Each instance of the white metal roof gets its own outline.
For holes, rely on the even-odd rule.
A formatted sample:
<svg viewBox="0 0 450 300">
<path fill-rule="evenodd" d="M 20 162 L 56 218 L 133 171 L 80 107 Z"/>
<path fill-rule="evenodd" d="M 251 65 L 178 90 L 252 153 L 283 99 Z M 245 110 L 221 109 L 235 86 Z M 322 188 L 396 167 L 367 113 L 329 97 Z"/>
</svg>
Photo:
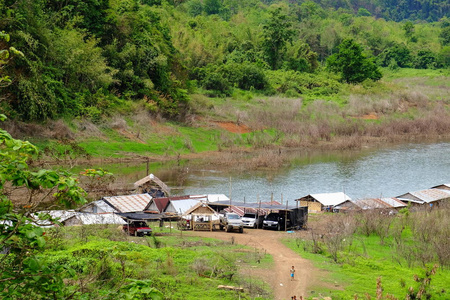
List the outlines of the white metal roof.
<svg viewBox="0 0 450 300">
<path fill-rule="evenodd" d="M 78 213 L 73 210 L 50 210 L 46 211 L 40 211 L 35 214 L 33 214 L 32 218 L 36 221 L 37 225 L 44 226 L 48 226 L 53 225 L 53 223 L 47 220 L 41 220 L 38 218 L 38 214 L 44 214 L 48 215 L 53 219 L 57 219 L 57 221 L 62 222 L 72 217 Z"/>
<path fill-rule="evenodd" d="M 81 212 L 85 211 L 87 207 L 93 206 L 97 206 L 99 208 L 104 212 L 117 212 L 117 210 L 112 207 L 102 199 L 100 200 L 94 201 L 84 206 L 80 209 Z"/>
<path fill-rule="evenodd" d="M 333 206 L 338 205 L 348 200 L 352 199 L 344 193 L 342 192 L 338 192 L 336 193 L 330 193 L 310 194 L 311 198 L 312 197 L 323 205 L 326 206 Z"/>
<path fill-rule="evenodd" d="M 75 218 L 79 220 L 81 224 L 85 225 L 100 224 L 126 224 L 126 222 L 119 216 L 111 213 L 105 214 L 82 213 L 81 213 L 78 213 L 74 215 L 70 218 Z"/>
<path fill-rule="evenodd" d="M 128 195 L 120 196 L 106 197 L 102 198 L 106 201 L 119 211 L 123 213 L 128 212 L 139 212 L 143 211 L 152 198 L 149 194 L 136 194 L 134 195 Z"/>
<path fill-rule="evenodd" d="M 194 199 L 199 198 L 204 198 L 209 202 L 224 201 L 228 201 L 230 200 L 226 195 L 222 194 L 208 194 L 204 195 L 191 195 L 190 197 Z"/>
<path fill-rule="evenodd" d="M 200 202 L 202 202 L 200 200 L 188 199 L 184 200 L 181 200 L 171 201 L 166 209 L 166 212 L 176 212 L 176 213 L 181 215 L 185 213 L 188 210 Z"/>
<path fill-rule="evenodd" d="M 414 199 L 415 198 L 416 198 L 423 203 L 429 203 L 450 198 L 450 191 L 441 189 L 428 189 L 424 190 L 412 192 L 407 193 L 398 197 L 401 200 L 405 199 L 412 202 L 416 202 L 421 203 Z"/>
<path fill-rule="evenodd" d="M 396 198 L 380 198 L 380 200 L 386 203 L 395 208 L 402 207 L 406 207 L 407 205 L 398 199 Z"/>
</svg>

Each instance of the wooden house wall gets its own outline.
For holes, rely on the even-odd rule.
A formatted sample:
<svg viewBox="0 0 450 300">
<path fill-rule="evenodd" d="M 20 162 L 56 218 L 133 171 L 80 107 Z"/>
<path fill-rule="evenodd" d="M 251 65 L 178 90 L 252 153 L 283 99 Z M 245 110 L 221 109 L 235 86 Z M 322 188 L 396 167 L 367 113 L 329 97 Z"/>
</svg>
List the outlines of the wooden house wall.
<svg viewBox="0 0 450 300">
<path fill-rule="evenodd" d="M 322 210 L 322 204 L 319 202 L 308 201 L 304 200 L 300 200 L 300 206 L 305 207 L 303 206 L 307 206 L 308 207 L 308 211 L 313 212 L 318 212 Z"/>
</svg>

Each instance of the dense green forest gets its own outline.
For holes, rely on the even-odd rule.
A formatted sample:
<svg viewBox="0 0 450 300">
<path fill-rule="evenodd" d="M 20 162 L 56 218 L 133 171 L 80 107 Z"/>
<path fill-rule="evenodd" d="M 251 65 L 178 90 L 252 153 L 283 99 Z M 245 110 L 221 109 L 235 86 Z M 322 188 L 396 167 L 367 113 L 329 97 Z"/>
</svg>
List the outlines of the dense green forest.
<svg viewBox="0 0 450 300">
<path fill-rule="evenodd" d="M 246 90 L 263 95 L 282 95 L 290 97 L 319 97 L 336 94 L 343 86 L 382 78 L 380 67 L 397 68 L 448 68 L 450 64 L 450 21 L 447 17 L 449 8 L 448 1 L 311 1 L 203 0 L 175 1 L 145 0 L 1 0 L 0 5 L 0 49 L 5 54 L 10 47 L 20 50 L 24 55 L 2 56 L 1 76 L 9 79 L 2 82 L 0 109 L 11 119 L 27 121 L 39 121 L 62 118 L 85 117 L 95 122 L 108 115 L 129 111 L 131 105 L 138 106 L 152 113 L 176 120 L 182 120 L 191 109 L 189 101 L 191 93 L 200 93 L 212 97 L 230 96 L 234 90 Z"/>
</svg>

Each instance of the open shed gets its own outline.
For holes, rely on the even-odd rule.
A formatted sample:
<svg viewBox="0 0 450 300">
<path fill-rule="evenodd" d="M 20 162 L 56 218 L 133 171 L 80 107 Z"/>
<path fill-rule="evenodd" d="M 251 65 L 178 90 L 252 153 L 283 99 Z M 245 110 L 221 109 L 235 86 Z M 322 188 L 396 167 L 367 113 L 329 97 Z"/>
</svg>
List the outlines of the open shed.
<svg viewBox="0 0 450 300">
<path fill-rule="evenodd" d="M 134 183 L 134 186 L 138 194 L 139 193 L 147 193 L 153 197 L 156 198 L 162 197 L 166 197 L 170 196 L 170 188 L 161 180 L 153 174 L 151 174 L 139 180 Z"/>
<path fill-rule="evenodd" d="M 190 216 L 190 229 L 195 230 L 193 231 L 200 230 L 207 230 L 212 231 L 214 224 L 213 217 L 216 216 L 216 212 L 206 203 L 199 202 L 195 205 L 185 212 L 184 216 Z"/>
</svg>

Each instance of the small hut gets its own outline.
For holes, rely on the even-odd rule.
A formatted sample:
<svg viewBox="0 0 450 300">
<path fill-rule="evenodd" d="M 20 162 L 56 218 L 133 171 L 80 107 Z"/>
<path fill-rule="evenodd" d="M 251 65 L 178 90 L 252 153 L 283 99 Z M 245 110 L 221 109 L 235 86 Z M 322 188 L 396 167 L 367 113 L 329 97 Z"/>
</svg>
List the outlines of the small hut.
<svg viewBox="0 0 450 300">
<path fill-rule="evenodd" d="M 134 183 L 134 187 L 135 187 L 137 193 L 146 193 L 150 194 L 153 198 L 167 197 L 170 196 L 170 188 L 162 181 L 159 178 L 152 174 L 151 174 Z"/>
<path fill-rule="evenodd" d="M 296 201 L 300 201 L 300 206 L 308 206 L 308 211 L 312 212 L 329 211 L 333 211 L 333 207 L 337 206 L 352 199 L 343 192 L 337 192 L 335 193 L 331 193 L 311 194 L 295 200 Z"/>
<path fill-rule="evenodd" d="M 216 212 L 210 207 L 205 203 L 200 202 L 195 205 L 185 212 L 184 216 L 190 216 L 190 227 L 193 231 L 200 230 L 206 230 L 213 231 L 214 222 L 213 217 L 216 216 Z"/>
</svg>

